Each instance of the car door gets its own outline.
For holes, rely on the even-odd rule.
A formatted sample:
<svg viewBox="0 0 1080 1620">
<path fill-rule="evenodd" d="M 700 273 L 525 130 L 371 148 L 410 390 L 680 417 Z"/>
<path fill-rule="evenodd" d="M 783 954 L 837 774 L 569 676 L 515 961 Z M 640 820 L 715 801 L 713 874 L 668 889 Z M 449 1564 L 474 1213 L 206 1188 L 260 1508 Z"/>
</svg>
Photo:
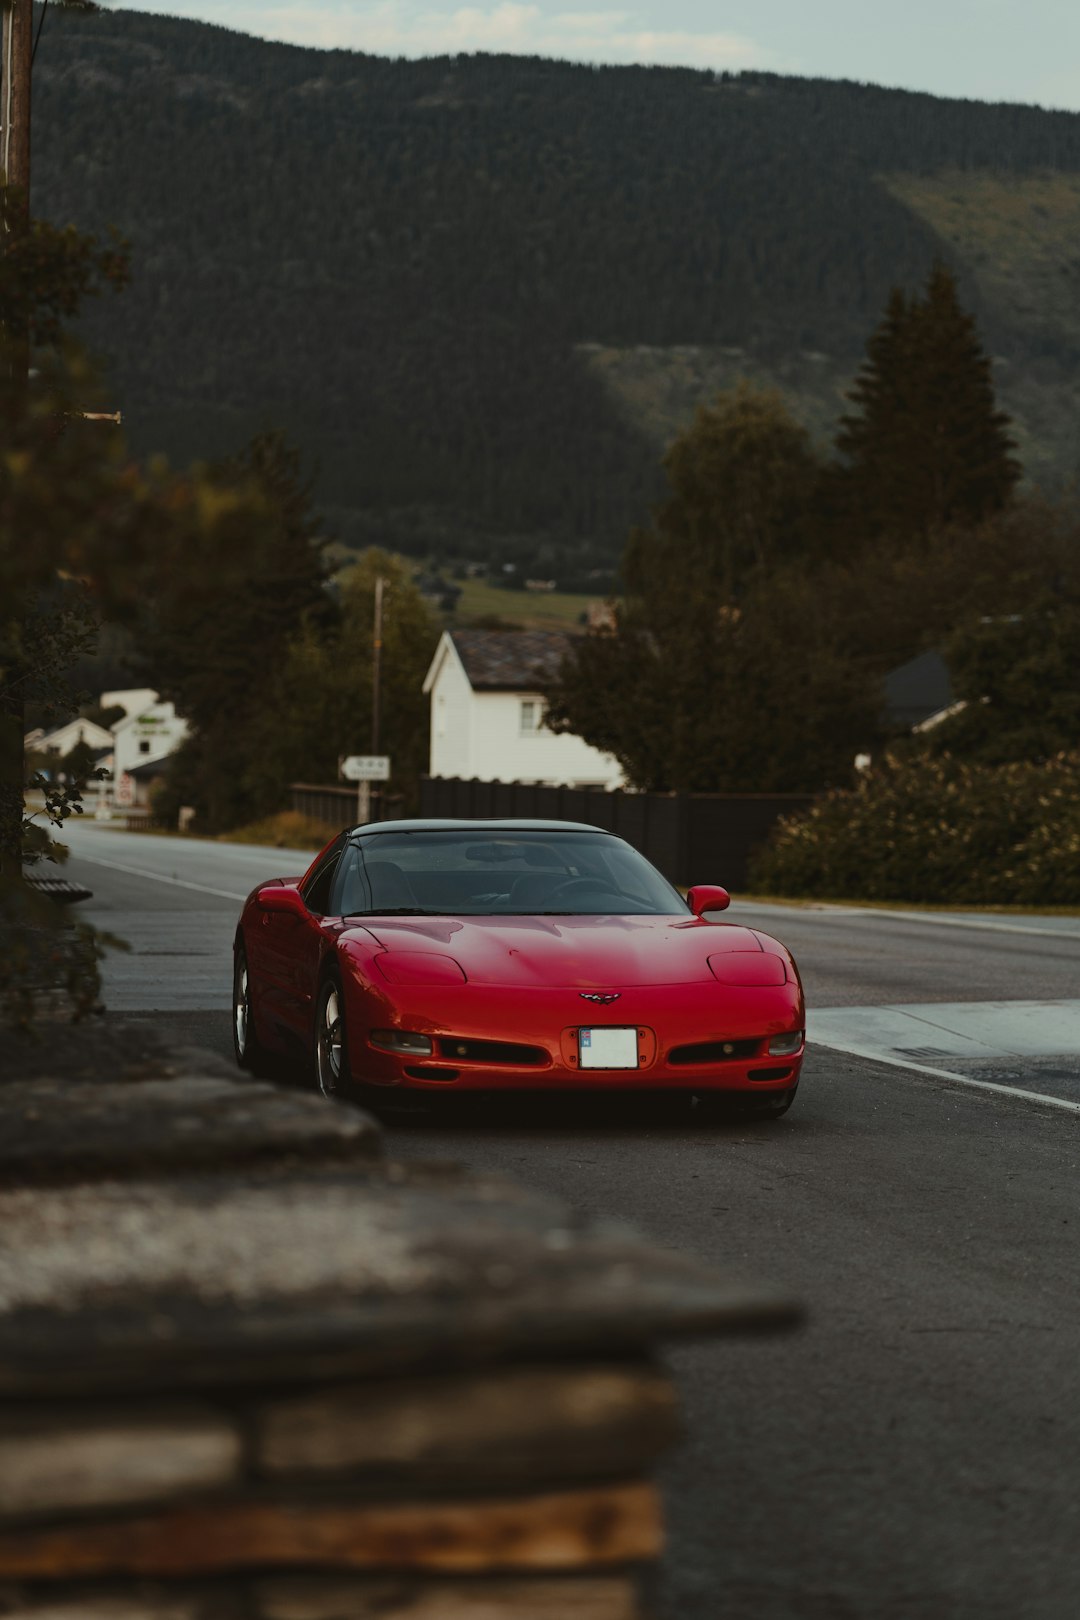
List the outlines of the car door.
<svg viewBox="0 0 1080 1620">
<path fill-rule="evenodd" d="M 273 1016 L 290 1033 L 299 1037 L 306 1043 L 310 1035 L 311 1018 L 321 960 L 325 945 L 324 922 L 344 843 L 344 834 L 329 849 L 301 886 L 300 893 L 306 908 L 306 915 L 263 911 L 259 927 L 259 953 L 262 977 L 273 1004 Z"/>
<path fill-rule="evenodd" d="M 324 955 L 342 926 L 336 896 L 341 887 L 340 879 L 346 842 L 343 834 L 300 889 L 311 920 L 302 927 L 294 941 L 291 961 L 294 1016 L 296 1030 L 306 1041 L 311 1038 L 314 1007 Z"/>
</svg>

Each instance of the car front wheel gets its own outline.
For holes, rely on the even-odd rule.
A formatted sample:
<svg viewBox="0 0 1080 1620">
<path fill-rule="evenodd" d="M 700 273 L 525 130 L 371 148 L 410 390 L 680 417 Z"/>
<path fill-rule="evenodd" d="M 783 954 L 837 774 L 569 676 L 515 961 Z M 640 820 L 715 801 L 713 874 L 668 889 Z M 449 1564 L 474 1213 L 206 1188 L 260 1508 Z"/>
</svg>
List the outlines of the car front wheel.
<svg viewBox="0 0 1080 1620">
<path fill-rule="evenodd" d="M 773 1119 L 781 1117 L 788 1112 L 795 1100 L 797 1089 L 797 1085 L 784 1092 L 777 1094 L 774 1098 L 770 1098 L 763 1108 L 762 1111 L 766 1117 Z"/>
<path fill-rule="evenodd" d="M 338 1100 L 346 1089 L 349 1072 L 343 995 L 340 981 L 334 973 L 323 980 L 316 1005 L 314 1047 L 314 1071 L 318 1089 L 327 1098 Z"/>
</svg>

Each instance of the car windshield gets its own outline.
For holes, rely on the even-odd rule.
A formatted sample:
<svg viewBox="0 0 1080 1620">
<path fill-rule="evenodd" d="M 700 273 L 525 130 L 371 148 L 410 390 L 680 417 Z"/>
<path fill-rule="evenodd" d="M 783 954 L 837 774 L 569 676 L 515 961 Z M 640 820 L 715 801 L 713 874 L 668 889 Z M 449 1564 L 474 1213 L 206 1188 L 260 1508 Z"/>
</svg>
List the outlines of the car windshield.
<svg viewBox="0 0 1080 1620">
<path fill-rule="evenodd" d="M 339 914 L 464 915 L 686 915 L 688 908 L 677 892 L 638 852 L 617 838 L 600 832 L 452 829 L 369 835 L 348 853 Z"/>
</svg>

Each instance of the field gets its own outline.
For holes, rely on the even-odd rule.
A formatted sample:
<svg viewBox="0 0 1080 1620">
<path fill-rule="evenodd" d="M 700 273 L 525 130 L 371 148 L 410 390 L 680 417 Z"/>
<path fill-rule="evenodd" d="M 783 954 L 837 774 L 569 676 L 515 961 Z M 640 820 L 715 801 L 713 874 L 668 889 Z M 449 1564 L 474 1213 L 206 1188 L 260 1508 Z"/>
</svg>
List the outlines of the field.
<svg viewBox="0 0 1080 1620">
<path fill-rule="evenodd" d="M 461 591 L 455 611 L 441 615 L 449 628 L 466 628 L 480 621 L 501 620 L 507 628 L 534 628 L 572 630 L 584 628 L 589 604 L 606 601 L 606 593 L 599 591 L 594 595 L 554 592 L 535 592 L 501 588 L 479 578 L 452 581 Z M 344 578 L 357 558 L 358 552 L 332 542 L 325 550 L 340 579 Z M 415 574 L 422 570 L 416 559 L 396 554 L 403 566 Z"/>
<path fill-rule="evenodd" d="M 497 616 L 511 624 L 536 628 L 573 629 L 583 627 L 588 604 L 603 599 L 602 595 L 593 596 L 554 592 L 546 593 L 501 589 L 478 578 L 459 582 L 463 591 L 455 612 L 447 617 L 451 627 L 464 627 L 477 620 Z"/>
</svg>

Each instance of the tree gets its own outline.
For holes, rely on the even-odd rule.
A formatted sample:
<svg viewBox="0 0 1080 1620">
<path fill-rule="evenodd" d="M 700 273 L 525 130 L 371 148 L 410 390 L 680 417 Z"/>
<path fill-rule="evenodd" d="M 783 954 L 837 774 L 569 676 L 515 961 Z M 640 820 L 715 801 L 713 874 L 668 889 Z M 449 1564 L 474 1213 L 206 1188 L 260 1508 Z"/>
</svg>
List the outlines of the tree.
<svg viewBox="0 0 1080 1620">
<path fill-rule="evenodd" d="M 844 524 L 862 541 L 884 534 L 905 539 L 951 525 L 976 523 L 1007 505 L 1020 476 L 1007 416 L 997 408 L 989 359 L 982 348 L 974 319 L 960 307 L 954 275 L 940 262 L 932 270 L 922 297 L 909 298 L 898 289 L 891 294 L 883 319 L 868 342 L 866 361 L 849 394 L 854 409 L 842 417 L 835 445 L 840 456 L 837 483 Z"/>
<path fill-rule="evenodd" d="M 86 591 L 122 594 L 117 581 L 106 582 L 102 567 L 110 541 L 118 563 L 141 544 L 131 516 L 146 492 L 125 468 L 117 439 L 81 423 L 79 409 L 93 400 L 94 381 L 83 356 L 66 335 L 64 324 L 86 298 L 124 281 L 127 266 L 119 247 L 106 247 L 71 230 L 60 231 L 26 217 L 23 193 L 0 187 L 0 415 L 5 427 L 5 452 L 0 469 L 0 874 L 17 878 L 21 857 L 23 814 L 22 736 L 25 705 L 35 699 L 56 709 L 64 700 L 63 673 L 91 638 L 83 592 L 73 583 L 57 597 L 57 582 L 62 575 L 85 584 Z M 132 505 L 122 514 L 115 499 L 126 482 Z M 34 357 L 35 375 L 27 376 L 26 354 Z"/>
<path fill-rule="evenodd" d="M 32 1014 L 36 990 L 59 975 L 77 1012 L 94 1004 L 101 939 L 85 926 L 57 933 L 55 907 L 37 902 L 21 880 L 23 861 L 62 858 L 63 850 L 41 837 L 26 806 L 26 786 L 43 791 L 46 818 L 58 825 L 81 808 L 79 779 L 56 787 L 35 776 L 24 784 L 23 716 L 28 702 L 44 717 L 71 713 L 79 704 L 67 672 L 91 650 L 101 620 L 133 621 L 147 595 L 163 592 L 162 565 L 169 558 L 190 560 L 192 567 L 167 583 L 183 597 L 199 593 L 229 551 L 230 535 L 250 525 L 258 495 L 240 481 L 213 483 L 201 474 L 179 477 L 159 461 L 144 469 L 130 460 L 120 433 L 82 415 L 99 401 L 93 372 L 64 327 L 84 298 L 105 284 L 122 280 L 125 266 L 117 250 L 30 220 L 5 239 L 0 261 L 0 413 L 7 431 L 0 466 L 0 920 L 4 937 L 0 957 L 0 993 L 9 1016 L 24 1023 Z M 0 209 L 25 207 L 22 199 L 0 190 Z M 20 352 L 27 342 L 35 365 L 27 372 Z"/>
<path fill-rule="evenodd" d="M 652 529 L 633 533 L 623 563 L 623 579 L 630 593 L 646 596 L 665 590 L 674 571 L 693 575 L 696 585 L 718 591 L 724 601 L 735 602 L 753 576 L 807 550 L 814 532 L 814 505 L 822 470 L 807 433 L 794 421 L 778 392 L 756 389 L 743 379 L 733 390 L 719 395 L 711 406 L 700 406 L 691 425 L 674 442 L 662 460 L 671 494 L 657 510 Z"/>
<path fill-rule="evenodd" d="M 381 576 L 385 582 L 381 678 L 380 749 L 391 756 L 393 776 L 387 791 L 411 808 L 417 804 L 419 776 L 428 766 L 428 700 L 421 687 L 439 636 L 439 626 L 401 560 L 374 548 L 362 554 L 341 581 L 339 614 L 331 621 L 319 614 L 307 614 L 269 688 L 261 717 L 255 721 L 247 781 L 252 796 L 267 809 L 278 809 L 285 801 L 290 781 L 334 782 L 340 755 L 366 751 L 371 732 L 373 627 L 375 580 Z"/>
<path fill-rule="evenodd" d="M 1055 594 L 1027 603 L 1020 612 L 977 616 L 959 628 L 945 647 L 955 695 L 964 706 L 925 734 L 926 751 L 990 765 L 1018 762 L 1043 762 L 1075 748 L 1080 737 L 1080 596 Z"/>
<path fill-rule="evenodd" d="M 815 580 L 813 504 L 820 469 L 806 438 L 775 395 L 758 395 L 743 385 L 699 417 L 665 459 L 673 496 L 657 512 L 653 528 L 632 535 L 624 568 L 627 595 L 617 608 L 615 629 L 593 632 L 576 643 L 549 698 L 551 721 L 617 756 L 635 788 L 656 791 L 777 791 L 811 789 L 849 777 L 854 754 L 874 737 L 877 689 L 843 653 L 840 628 Z"/>
<path fill-rule="evenodd" d="M 310 506 L 310 485 L 301 475 L 299 455 L 276 433 L 259 435 L 240 456 L 209 471 L 205 497 L 211 506 L 241 490 L 247 497 L 232 509 L 226 536 L 207 530 L 204 546 L 194 549 L 189 537 L 173 552 L 148 613 L 146 632 L 147 661 L 155 683 L 189 721 L 193 734 L 169 768 L 172 795 L 197 808 L 201 823 L 218 830 L 232 827 L 278 807 L 261 802 L 254 789 L 257 724 L 278 685 L 278 672 L 306 615 L 333 612 L 324 590 L 326 574 L 320 521 Z"/>
</svg>

